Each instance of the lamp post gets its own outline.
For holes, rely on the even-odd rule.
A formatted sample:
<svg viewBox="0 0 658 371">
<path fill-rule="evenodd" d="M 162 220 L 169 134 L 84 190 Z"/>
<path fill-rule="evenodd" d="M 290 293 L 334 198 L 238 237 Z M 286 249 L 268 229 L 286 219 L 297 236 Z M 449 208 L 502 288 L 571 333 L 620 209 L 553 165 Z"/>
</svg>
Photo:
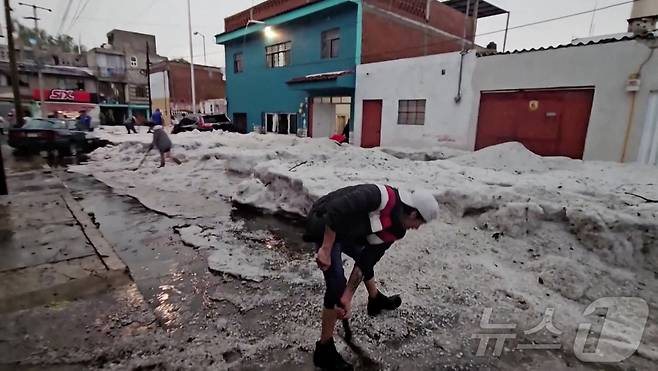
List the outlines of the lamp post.
<svg viewBox="0 0 658 371">
<path fill-rule="evenodd" d="M 207 61 L 206 46 L 206 39 L 205 35 L 197 31 L 195 31 L 194 34 L 195 35 L 201 36 L 203 40 L 203 49 L 204 61 L 204 65 L 208 65 Z"/>
<path fill-rule="evenodd" d="M 191 11 L 190 0 L 187 0 L 188 25 L 189 46 L 190 52 L 190 62 L 191 84 L 192 106 L 192 114 L 196 114 L 196 95 L 195 88 L 194 61 L 192 39 L 191 16 Z"/>
</svg>

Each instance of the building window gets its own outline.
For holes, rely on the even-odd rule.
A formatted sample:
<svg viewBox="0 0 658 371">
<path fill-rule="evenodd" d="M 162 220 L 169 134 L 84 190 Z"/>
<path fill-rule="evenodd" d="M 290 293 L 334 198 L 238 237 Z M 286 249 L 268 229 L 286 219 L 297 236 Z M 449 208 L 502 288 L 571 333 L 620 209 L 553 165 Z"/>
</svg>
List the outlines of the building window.
<svg viewBox="0 0 658 371">
<path fill-rule="evenodd" d="M 425 113 L 426 99 L 420 100 L 399 100 L 398 119 L 398 125 L 424 125 L 425 119 Z"/>
<path fill-rule="evenodd" d="M 136 56 L 131 56 L 130 59 L 130 66 L 133 67 L 137 67 L 138 65 L 138 61 Z"/>
<path fill-rule="evenodd" d="M 290 65 L 291 41 L 286 42 L 269 46 L 266 47 L 266 64 L 268 68 L 272 68 L 283 67 Z"/>
<path fill-rule="evenodd" d="M 146 86 L 142 86 L 136 86 L 135 89 L 135 96 L 139 98 L 146 98 L 147 96 L 147 91 Z"/>
<path fill-rule="evenodd" d="M 340 44 L 340 28 L 335 28 L 333 29 L 322 32 L 321 37 L 321 43 L 322 41 L 321 50 L 321 58 L 324 59 L 333 58 L 337 58 L 339 54 Z"/>
<path fill-rule="evenodd" d="M 235 53 L 234 56 L 234 73 L 239 73 L 243 72 L 243 55 L 240 51 L 240 53 Z"/>
</svg>

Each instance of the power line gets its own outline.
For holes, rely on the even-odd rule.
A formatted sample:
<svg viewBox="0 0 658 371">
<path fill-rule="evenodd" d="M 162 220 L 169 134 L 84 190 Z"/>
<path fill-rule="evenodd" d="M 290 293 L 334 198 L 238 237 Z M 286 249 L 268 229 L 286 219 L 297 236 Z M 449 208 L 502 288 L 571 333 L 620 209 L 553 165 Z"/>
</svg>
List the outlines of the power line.
<svg viewBox="0 0 658 371">
<path fill-rule="evenodd" d="M 513 30 L 551 22 L 564 19 L 599 11 L 632 3 L 635 1 L 631 0 L 613 4 L 608 6 L 600 7 L 586 11 L 568 14 L 557 17 L 550 18 L 519 25 L 508 28 L 508 30 Z M 425 47 L 438 47 L 447 44 L 461 42 L 456 38 L 454 39 L 448 39 L 433 43 L 429 43 L 419 46 L 413 46 L 389 50 L 383 53 L 377 52 L 361 55 L 364 56 L 385 55 L 398 52 L 419 49 Z M 504 28 L 499 30 L 487 32 L 476 35 L 475 37 L 479 37 L 498 33 L 505 32 Z"/>
<path fill-rule="evenodd" d="M 82 0 L 80 0 L 77 2 L 77 6 L 75 11 L 73 11 L 71 19 L 73 19 L 77 14 L 82 6 L 83 5 Z M 70 24 L 69 23 L 69 27 L 66 28 L 67 31 L 70 27 Z M 63 29 L 64 31 L 64 28 Z"/>
<path fill-rule="evenodd" d="M 71 29 L 77 22 L 79 18 L 86 8 L 90 1 L 91 0 L 86 0 L 84 4 L 80 9 L 78 13 L 73 18 L 71 23 L 67 29 L 67 31 L 68 33 Z"/>
<path fill-rule="evenodd" d="M 65 23 L 69 13 L 73 0 L 68 0 L 63 16 L 60 22 L 59 26 L 57 30 L 57 34 L 60 34 L 63 28 L 64 23 Z"/>
<path fill-rule="evenodd" d="M 630 0 L 619 3 L 613 4 L 608 6 L 600 7 L 585 11 L 574 13 L 569 14 L 561 16 L 542 20 L 520 25 L 515 26 L 507 28 L 507 30 L 514 30 L 517 29 L 536 25 L 555 21 L 595 12 L 619 6 L 629 4 L 634 2 L 636 0 Z M 493 31 L 480 34 L 475 36 L 484 36 L 497 33 L 504 32 L 506 31 L 506 29 L 500 29 L 502 30 Z"/>
</svg>

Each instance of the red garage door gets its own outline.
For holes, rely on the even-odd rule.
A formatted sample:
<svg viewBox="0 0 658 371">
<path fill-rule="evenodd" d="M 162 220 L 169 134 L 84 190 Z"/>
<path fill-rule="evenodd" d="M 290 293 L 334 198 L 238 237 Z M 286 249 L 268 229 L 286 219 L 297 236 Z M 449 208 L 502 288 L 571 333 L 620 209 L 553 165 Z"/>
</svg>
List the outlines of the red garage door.
<svg viewBox="0 0 658 371">
<path fill-rule="evenodd" d="M 543 90 L 504 92 L 482 92 L 481 97 L 475 150 L 493 145 L 511 141 L 518 141 L 535 153 L 545 156 L 565 156 L 577 159 L 582 159 L 594 93 L 594 89 L 562 89 L 558 90 Z"/>
</svg>

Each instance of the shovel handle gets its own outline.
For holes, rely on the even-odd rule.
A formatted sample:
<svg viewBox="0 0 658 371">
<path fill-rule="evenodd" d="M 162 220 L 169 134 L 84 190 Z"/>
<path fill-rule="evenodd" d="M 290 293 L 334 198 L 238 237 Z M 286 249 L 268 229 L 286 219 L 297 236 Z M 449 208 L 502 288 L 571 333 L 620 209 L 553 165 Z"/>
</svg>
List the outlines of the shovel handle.
<svg viewBox="0 0 658 371">
<path fill-rule="evenodd" d="M 344 319 L 343 318 L 342 323 L 345 333 L 344 339 L 349 342 L 352 338 L 352 332 L 349 321 L 348 319 Z"/>
</svg>

